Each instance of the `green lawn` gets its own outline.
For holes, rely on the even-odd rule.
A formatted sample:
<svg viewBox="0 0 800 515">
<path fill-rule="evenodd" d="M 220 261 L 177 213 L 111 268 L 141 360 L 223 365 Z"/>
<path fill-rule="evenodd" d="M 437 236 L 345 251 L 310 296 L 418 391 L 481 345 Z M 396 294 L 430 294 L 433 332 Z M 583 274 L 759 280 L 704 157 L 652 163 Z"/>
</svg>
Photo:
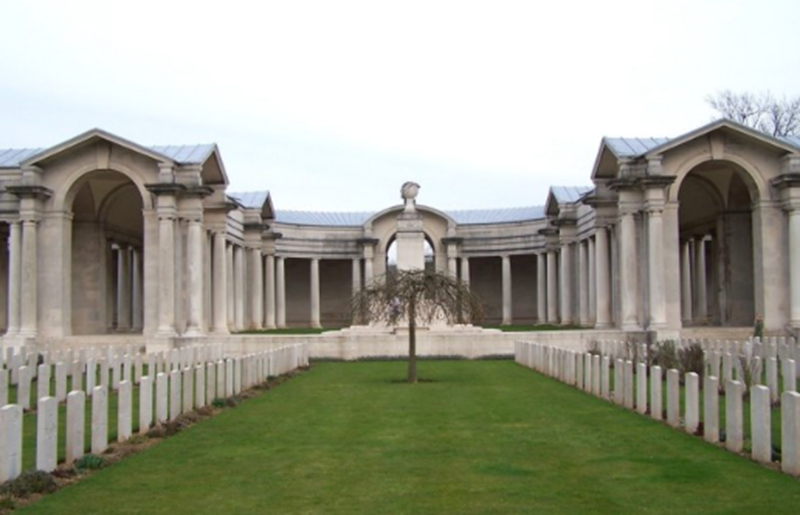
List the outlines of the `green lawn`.
<svg viewBox="0 0 800 515">
<path fill-rule="evenodd" d="M 147 513 L 317 513 L 368 514 L 419 513 L 796 513 L 800 500 L 800 482 L 636 414 L 624 410 L 507 361 L 425 361 L 420 364 L 421 377 L 434 381 L 411 385 L 400 383 L 406 372 L 403 362 L 323 363 L 278 388 L 246 402 L 34 504 L 17 513 Z"/>
</svg>

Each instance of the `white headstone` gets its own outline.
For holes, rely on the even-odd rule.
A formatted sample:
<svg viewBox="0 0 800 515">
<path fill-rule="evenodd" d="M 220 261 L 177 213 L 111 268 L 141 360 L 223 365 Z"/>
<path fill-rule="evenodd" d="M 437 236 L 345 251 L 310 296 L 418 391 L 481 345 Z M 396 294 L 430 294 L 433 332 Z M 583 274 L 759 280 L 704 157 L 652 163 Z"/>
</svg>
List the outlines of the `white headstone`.
<svg viewBox="0 0 800 515">
<path fill-rule="evenodd" d="M 156 419 L 158 423 L 164 423 L 169 420 L 168 413 L 169 396 L 168 387 L 168 378 L 165 372 L 159 372 L 156 378 Z"/>
<path fill-rule="evenodd" d="M 699 425 L 699 376 L 693 372 L 685 374 L 685 412 L 684 421 L 686 433 L 693 434 L 697 431 Z"/>
<path fill-rule="evenodd" d="M 41 471 L 50 472 L 56 469 L 57 461 L 58 419 L 58 402 L 55 397 L 45 396 L 39 398 L 37 408 L 37 434 L 36 457 L 36 469 Z"/>
<path fill-rule="evenodd" d="M 227 397 L 226 393 L 227 393 L 226 369 L 227 367 L 226 362 L 221 360 L 217 362 L 216 369 L 216 393 L 215 398 L 223 399 Z"/>
<path fill-rule="evenodd" d="M 181 370 L 171 370 L 169 377 L 170 396 L 169 403 L 170 422 L 176 420 L 181 413 L 181 396 L 182 392 L 181 385 Z"/>
<path fill-rule="evenodd" d="M 680 425 L 680 372 L 674 368 L 667 371 L 667 421 L 670 426 L 677 427 Z"/>
<path fill-rule="evenodd" d="M 91 450 L 93 454 L 100 455 L 105 451 L 108 445 L 108 392 L 106 387 L 101 385 L 95 387 L 92 393 L 92 419 Z"/>
<path fill-rule="evenodd" d="M 210 362 L 205 365 L 206 369 L 206 376 L 205 380 L 206 384 L 206 395 L 205 393 L 206 404 L 210 404 L 216 396 L 216 366 L 214 362 Z"/>
<path fill-rule="evenodd" d="M 800 476 L 800 394 L 793 391 L 785 391 L 781 396 L 781 468 L 783 472 L 795 476 Z"/>
<path fill-rule="evenodd" d="M 187 413 L 193 410 L 194 403 L 193 395 L 194 397 L 194 370 L 191 366 L 183 369 L 182 374 L 182 390 L 183 394 L 182 405 L 182 413 Z"/>
<path fill-rule="evenodd" d="M 127 440 L 131 437 L 132 431 L 132 385 L 130 381 L 125 380 L 119 382 L 118 399 L 117 439 L 120 443 Z"/>
<path fill-rule="evenodd" d="M 703 390 L 704 404 L 704 439 L 710 443 L 717 443 L 719 440 L 719 393 L 718 378 L 711 376 L 706 376 L 704 380 Z"/>
<path fill-rule="evenodd" d="M 636 408 L 639 413 L 644 414 L 646 413 L 648 408 L 647 395 L 648 391 L 647 382 L 647 367 L 646 363 L 640 362 L 637 365 L 636 383 L 637 387 L 636 400 Z"/>
<path fill-rule="evenodd" d="M 83 456 L 85 443 L 85 412 L 86 392 L 79 390 L 74 390 L 67 395 L 66 448 L 66 461 L 69 465 L 75 460 Z"/>
<path fill-rule="evenodd" d="M 51 384 L 50 375 L 50 365 L 46 364 L 38 365 L 37 394 L 37 400 L 46 397 L 50 396 L 50 382 Z"/>
<path fill-rule="evenodd" d="M 195 382 L 194 407 L 201 408 L 206 405 L 206 395 L 205 366 L 202 364 L 194 366 L 195 374 L 194 380 Z"/>
<path fill-rule="evenodd" d="M 141 376 L 139 383 L 139 432 L 143 434 L 148 432 L 153 422 L 153 396 L 152 379 L 148 376 Z"/>
<path fill-rule="evenodd" d="M 651 417 L 656 420 L 662 420 L 663 414 L 662 375 L 662 370 L 660 366 L 657 365 L 650 368 L 650 381 L 651 385 L 650 390 L 650 407 Z"/>
<path fill-rule="evenodd" d="M 733 452 L 742 452 L 744 440 L 743 421 L 743 404 L 742 399 L 744 392 L 744 384 L 738 381 L 729 381 L 726 391 L 726 403 L 725 407 L 726 423 L 726 440 L 725 444 L 727 449 Z"/>
<path fill-rule="evenodd" d="M 757 461 L 764 463 L 770 463 L 772 454 L 771 431 L 771 416 L 770 393 L 768 388 L 764 386 L 754 386 L 751 390 L 750 408 L 751 412 L 750 416 L 752 448 L 752 458 Z"/>
<path fill-rule="evenodd" d="M 9 379 L 9 375 L 7 370 L 0 367 L 0 407 L 4 406 L 8 404 Z"/>
<path fill-rule="evenodd" d="M 56 380 L 55 384 L 56 390 L 55 395 L 58 402 L 62 402 L 66 400 L 67 390 L 67 372 L 68 368 L 66 363 L 62 362 L 57 362 L 55 366 L 55 372 Z"/>
<path fill-rule="evenodd" d="M 22 407 L 17 404 L 10 404 L 0 408 L 0 484 L 13 479 L 19 476 L 22 470 L 22 426 L 23 416 Z"/>
<path fill-rule="evenodd" d="M 31 373 L 29 367 L 25 366 L 21 366 L 18 370 L 19 374 L 18 376 L 17 393 L 17 403 L 21 406 L 23 410 L 29 410 L 31 406 L 30 401 L 31 377 Z"/>
</svg>

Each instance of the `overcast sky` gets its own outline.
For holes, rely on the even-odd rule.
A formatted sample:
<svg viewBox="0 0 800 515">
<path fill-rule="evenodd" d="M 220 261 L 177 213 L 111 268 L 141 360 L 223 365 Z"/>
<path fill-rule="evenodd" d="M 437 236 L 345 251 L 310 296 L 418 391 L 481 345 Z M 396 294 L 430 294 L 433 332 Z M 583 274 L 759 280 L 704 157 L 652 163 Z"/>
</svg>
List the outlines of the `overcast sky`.
<svg viewBox="0 0 800 515">
<path fill-rule="evenodd" d="M 547 2 L 329 1 L 321 2 L 23 1 L 6 0 L 0 3 L 0 148 L 49 147 L 96 126 L 143 145 L 218 143 L 230 181 L 229 191 L 271 190 L 276 209 L 375 211 L 400 202 L 400 184 L 411 179 L 422 185 L 418 202 L 445 209 L 543 205 L 550 185 L 590 185 L 591 170 L 602 136 L 676 136 L 709 122 L 715 116 L 703 99 L 718 90 L 769 91 L 777 95 L 800 95 L 800 1 L 551 1 Z"/>
</svg>

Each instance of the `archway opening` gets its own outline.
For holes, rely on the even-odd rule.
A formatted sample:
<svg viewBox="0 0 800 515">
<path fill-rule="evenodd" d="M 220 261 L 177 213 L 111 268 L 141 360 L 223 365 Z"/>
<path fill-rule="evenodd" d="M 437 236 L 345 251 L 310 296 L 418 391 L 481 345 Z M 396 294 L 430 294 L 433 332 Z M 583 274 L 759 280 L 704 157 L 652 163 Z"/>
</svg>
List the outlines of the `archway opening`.
<svg viewBox="0 0 800 515">
<path fill-rule="evenodd" d="M 723 161 L 709 161 L 695 167 L 682 181 L 679 192 L 679 230 L 682 252 L 682 318 L 685 326 L 705 325 L 739 327 L 752 325 L 755 314 L 755 299 L 752 207 L 757 191 L 748 173 L 736 164 Z"/>
<path fill-rule="evenodd" d="M 143 259 L 144 237 L 143 204 L 141 194 L 133 182 L 123 174 L 112 170 L 98 170 L 85 174 L 72 188 L 72 248 L 71 252 L 72 284 L 72 333 L 78 335 L 120 333 L 141 333 L 143 325 Z"/>
<path fill-rule="evenodd" d="M 435 270 L 436 257 L 433 243 L 426 233 L 424 241 L 423 248 L 424 264 L 425 270 L 431 271 Z M 386 257 L 386 272 L 390 273 L 397 270 L 397 247 L 396 234 L 390 240 L 387 246 Z"/>
</svg>

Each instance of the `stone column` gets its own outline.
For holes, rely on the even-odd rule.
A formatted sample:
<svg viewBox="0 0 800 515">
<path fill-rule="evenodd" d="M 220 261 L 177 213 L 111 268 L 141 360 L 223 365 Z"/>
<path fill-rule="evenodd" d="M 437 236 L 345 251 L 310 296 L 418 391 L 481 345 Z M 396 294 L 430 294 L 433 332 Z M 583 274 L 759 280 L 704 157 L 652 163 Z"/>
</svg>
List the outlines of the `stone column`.
<svg viewBox="0 0 800 515">
<path fill-rule="evenodd" d="M 618 272 L 620 287 L 621 325 L 623 330 L 636 330 L 640 329 L 638 317 L 638 307 L 639 303 L 638 292 L 638 272 L 639 266 L 637 253 L 636 230 L 634 215 L 632 209 L 620 205 L 619 236 L 619 267 Z"/>
<path fill-rule="evenodd" d="M 235 329 L 235 294 L 234 290 L 235 286 L 234 273 L 234 247 L 233 243 L 228 243 L 226 247 L 226 256 L 225 260 L 226 272 L 226 313 L 227 325 L 229 329 Z"/>
<path fill-rule="evenodd" d="M 682 244 L 681 253 L 682 257 L 681 262 L 681 277 L 682 287 L 681 294 L 682 322 L 684 326 L 691 323 L 692 319 L 692 284 L 691 280 L 692 276 L 691 271 L 691 248 L 690 241 L 687 241 Z"/>
<path fill-rule="evenodd" d="M 212 332 L 216 334 L 229 334 L 227 320 L 227 294 L 228 290 L 227 281 L 227 272 L 226 259 L 227 255 L 226 246 L 226 234 L 224 230 L 218 230 L 213 233 L 213 253 L 212 257 L 213 267 L 213 321 Z"/>
<path fill-rule="evenodd" d="M 250 261 L 252 273 L 249 282 L 251 289 L 251 328 L 256 329 L 261 329 L 263 325 L 264 313 L 263 301 L 264 295 L 263 286 L 263 263 L 260 249 L 256 248 L 250 248 Z"/>
<path fill-rule="evenodd" d="M 512 284 L 511 269 L 510 256 L 506 255 L 501 256 L 502 262 L 502 325 L 510 325 L 512 322 Z"/>
<path fill-rule="evenodd" d="M 602 329 L 611 327 L 613 323 L 612 316 L 612 295 L 610 269 L 610 251 L 608 227 L 597 227 L 595 235 L 595 258 L 596 290 L 596 319 L 595 328 Z"/>
<path fill-rule="evenodd" d="M 9 271 L 8 294 L 8 323 L 7 334 L 11 335 L 19 332 L 20 324 L 20 317 L 21 265 L 22 267 L 21 258 L 22 254 L 21 247 L 21 222 L 13 221 L 9 223 Z"/>
<path fill-rule="evenodd" d="M 244 249 L 238 245 L 234 247 L 234 310 L 234 327 L 237 331 L 244 329 L 244 311 L 245 307 L 244 284 Z"/>
<path fill-rule="evenodd" d="M 352 291 L 354 295 L 361 291 L 361 258 L 352 258 L 352 272 L 351 276 L 352 280 Z"/>
<path fill-rule="evenodd" d="M 664 259 L 663 252 L 663 205 L 649 205 L 647 210 L 648 218 L 648 270 L 649 312 L 649 329 L 663 329 L 666 325 L 666 308 Z"/>
<path fill-rule="evenodd" d="M 275 284 L 275 258 L 273 254 L 266 254 L 266 265 L 264 281 L 266 293 L 266 329 L 276 329 L 276 315 L 275 311 L 276 307 Z"/>
<path fill-rule="evenodd" d="M 461 257 L 461 279 L 462 283 L 468 287 L 470 283 L 470 278 L 469 257 Z"/>
<path fill-rule="evenodd" d="M 537 322 L 541 324 L 545 323 L 547 319 L 547 256 L 546 252 L 539 252 L 537 255 Z"/>
<path fill-rule="evenodd" d="M 705 244 L 706 238 L 701 237 L 695 240 L 695 299 L 695 322 L 703 324 L 707 322 L 707 290 Z"/>
<path fill-rule="evenodd" d="M 795 328 L 800 328 L 800 204 L 791 208 L 788 213 L 789 221 L 789 260 L 790 266 L 789 270 L 790 280 L 790 325 Z"/>
<path fill-rule="evenodd" d="M 176 215 L 175 190 L 164 188 L 153 192 L 157 194 L 158 240 L 158 326 L 156 336 L 163 337 L 172 337 L 177 335 L 175 315 L 175 232 L 174 228 Z"/>
<path fill-rule="evenodd" d="M 315 328 L 321 327 L 320 318 L 320 288 L 319 265 L 319 258 L 312 258 L 310 264 L 310 293 L 311 315 L 311 326 Z"/>
<path fill-rule="evenodd" d="M 138 249 L 131 249 L 132 293 L 132 328 L 134 332 L 141 332 L 143 327 L 143 285 L 141 253 Z"/>
<path fill-rule="evenodd" d="M 123 332 L 129 331 L 131 327 L 131 302 L 132 294 L 131 290 L 130 249 L 126 246 L 121 245 L 118 247 L 117 276 L 117 330 Z"/>
<path fill-rule="evenodd" d="M 285 283 L 285 259 L 282 257 L 276 257 L 276 302 L 277 324 L 277 328 L 286 328 L 286 306 Z"/>
<path fill-rule="evenodd" d="M 365 285 L 370 284 L 373 279 L 373 251 L 372 247 L 364 247 L 364 281 Z"/>
<path fill-rule="evenodd" d="M 558 286 L 557 259 L 556 251 L 552 250 L 547 253 L 547 322 L 550 324 L 558 324 Z"/>
<path fill-rule="evenodd" d="M 567 243 L 562 243 L 560 253 L 560 287 L 559 285 L 560 299 L 561 325 L 573 324 L 572 301 L 572 252 L 571 245 Z"/>
<path fill-rule="evenodd" d="M 204 233 L 202 223 L 202 213 L 194 213 L 188 220 L 188 225 L 186 249 L 186 256 L 188 283 L 188 323 L 186 336 L 198 336 L 204 333 L 204 326 L 203 315 L 204 307 L 203 296 L 204 292 L 203 275 L 204 268 L 203 263 L 203 257 Z"/>
<path fill-rule="evenodd" d="M 579 306 L 579 324 L 582 326 L 589 326 L 589 294 L 588 261 L 588 240 L 577 243 L 578 259 L 578 284 Z"/>
<path fill-rule="evenodd" d="M 588 297 L 587 301 L 588 305 L 588 321 L 589 325 L 592 325 L 596 319 L 596 314 L 597 310 L 596 305 L 596 268 L 595 259 L 596 255 L 595 250 L 595 241 L 592 237 L 587 240 L 587 259 Z"/>
<path fill-rule="evenodd" d="M 21 292 L 20 335 L 35 337 L 37 332 L 38 280 L 38 271 L 37 262 L 38 258 L 37 239 L 37 221 L 32 219 L 22 220 L 22 240 L 21 269 L 22 275 Z"/>
</svg>

